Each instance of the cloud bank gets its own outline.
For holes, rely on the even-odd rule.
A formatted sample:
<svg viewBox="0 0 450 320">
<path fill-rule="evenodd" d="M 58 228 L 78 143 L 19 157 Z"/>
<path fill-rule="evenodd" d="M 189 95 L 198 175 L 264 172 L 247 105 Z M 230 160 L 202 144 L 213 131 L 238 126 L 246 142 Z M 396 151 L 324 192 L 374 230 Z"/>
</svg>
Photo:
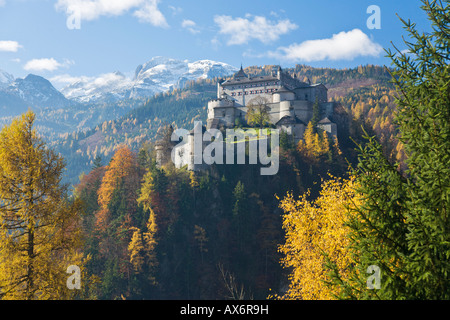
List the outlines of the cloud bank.
<svg viewBox="0 0 450 320">
<path fill-rule="evenodd" d="M 139 19 L 139 21 L 149 23 L 158 27 L 169 27 L 164 16 L 158 8 L 159 0 L 58 0 L 54 7 L 60 11 L 65 11 L 68 16 L 75 14 L 79 16 L 81 20 L 90 21 L 95 20 L 102 16 L 120 16 L 134 9 L 133 15 Z"/>
<path fill-rule="evenodd" d="M 334 35 L 330 38 L 305 41 L 299 44 L 295 43 L 287 47 L 280 47 L 274 52 L 269 52 L 268 56 L 282 60 L 293 62 L 297 62 L 302 61 L 307 62 L 329 60 L 351 60 L 357 57 L 364 56 L 371 56 L 376 57 L 380 55 L 383 49 L 379 44 L 373 41 L 363 32 L 359 29 L 354 29 L 347 32 L 343 31 Z"/>
<path fill-rule="evenodd" d="M 228 36 L 227 45 L 236 45 L 245 44 L 254 39 L 258 40 L 265 44 L 268 44 L 279 39 L 280 36 L 298 28 L 299 27 L 288 19 L 273 21 L 269 20 L 262 16 L 255 16 L 248 14 L 243 18 L 235 18 L 225 15 L 217 15 L 213 18 L 215 23 L 219 28 L 219 33 Z"/>
</svg>

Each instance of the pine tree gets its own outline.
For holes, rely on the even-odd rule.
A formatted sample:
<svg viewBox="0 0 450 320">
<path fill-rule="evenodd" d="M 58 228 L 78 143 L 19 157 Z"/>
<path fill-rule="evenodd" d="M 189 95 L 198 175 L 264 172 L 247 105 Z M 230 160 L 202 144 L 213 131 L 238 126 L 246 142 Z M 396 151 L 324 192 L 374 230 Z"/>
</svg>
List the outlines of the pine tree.
<svg viewBox="0 0 450 320">
<path fill-rule="evenodd" d="M 101 157 L 97 155 L 94 160 L 93 163 L 93 168 L 92 168 L 93 170 L 102 167 L 102 161 Z"/>
<path fill-rule="evenodd" d="M 420 34 L 413 23 L 402 20 L 412 40 L 406 43 L 409 53 L 387 51 L 395 67 L 392 75 L 398 94 L 396 99 L 397 109 L 396 120 L 399 126 L 399 139 L 404 146 L 407 168 L 403 174 L 397 170 L 398 165 L 390 163 L 383 153 L 381 145 L 372 137 L 368 137 L 368 144 L 360 149 L 360 160 L 355 172 L 359 186 L 358 190 L 363 196 L 362 205 L 353 207 L 351 227 L 352 248 L 356 267 L 349 281 L 337 281 L 338 285 L 343 288 L 341 298 L 410 299 L 450 299 L 450 222 L 448 217 L 450 201 L 450 96 L 448 91 L 450 80 L 449 53 L 450 1 L 424 1 L 422 6 L 432 23 L 432 32 Z M 368 269 L 372 264 L 380 269 L 380 289 L 367 289 Z"/>
<path fill-rule="evenodd" d="M 317 125 L 320 120 L 320 108 L 317 97 L 313 105 L 312 113 L 312 117 L 310 121 L 312 124 L 313 130 L 315 134 L 317 131 Z"/>
<path fill-rule="evenodd" d="M 5 126 L 0 133 L 0 299 L 57 299 L 69 297 L 70 293 L 66 286 L 67 275 L 66 271 L 69 265 L 76 265 L 83 269 L 83 258 L 79 251 L 81 247 L 80 236 L 80 207 L 77 202 L 69 203 L 67 193 L 67 187 L 61 184 L 62 173 L 65 166 L 64 159 L 46 146 L 42 139 L 38 137 L 33 127 L 35 116 L 33 112 L 29 111 L 19 119 L 14 119 L 10 126 Z"/>
</svg>

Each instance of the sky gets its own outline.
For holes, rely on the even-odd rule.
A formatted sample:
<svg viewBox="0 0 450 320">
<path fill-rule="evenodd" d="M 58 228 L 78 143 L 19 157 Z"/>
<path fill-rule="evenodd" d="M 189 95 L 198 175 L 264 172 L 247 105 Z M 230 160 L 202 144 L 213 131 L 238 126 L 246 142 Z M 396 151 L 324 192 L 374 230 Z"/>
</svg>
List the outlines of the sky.
<svg viewBox="0 0 450 320">
<path fill-rule="evenodd" d="M 90 77 L 117 71 L 132 76 L 137 66 L 157 56 L 193 61 L 208 59 L 227 63 L 237 67 L 246 66 L 280 65 L 284 67 L 294 67 L 297 63 L 318 67 L 350 68 L 365 64 L 390 65 L 384 49 L 393 48 L 391 41 L 400 50 L 406 50 L 401 36 L 408 36 L 398 16 L 416 23 L 420 31 L 430 31 L 431 27 L 419 0 L 263 0 L 230 0 L 226 1 L 206 0 L 0 0 L 0 68 L 16 77 L 24 77 L 30 73 L 43 76 L 60 88 L 84 76 Z"/>
</svg>

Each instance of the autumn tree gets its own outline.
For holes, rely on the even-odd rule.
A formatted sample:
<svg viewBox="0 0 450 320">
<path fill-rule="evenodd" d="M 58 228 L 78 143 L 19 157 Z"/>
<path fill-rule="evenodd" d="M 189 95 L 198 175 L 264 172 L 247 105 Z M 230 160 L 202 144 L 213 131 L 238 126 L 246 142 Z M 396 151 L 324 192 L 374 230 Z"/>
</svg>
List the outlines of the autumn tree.
<svg viewBox="0 0 450 320">
<path fill-rule="evenodd" d="M 136 273 L 145 273 L 148 279 L 154 284 L 156 283 L 156 276 L 155 278 L 156 269 L 159 265 L 156 253 L 157 238 L 156 240 L 157 227 L 154 213 L 151 211 L 145 232 L 135 227 L 132 228 L 133 234 L 130 242 L 128 246 L 128 249 L 130 257 L 130 262 L 133 266 Z"/>
<path fill-rule="evenodd" d="M 98 201 L 100 209 L 97 215 L 97 226 L 101 229 L 107 228 L 108 224 L 112 222 L 116 218 L 122 219 L 121 223 L 127 220 L 131 221 L 133 219 L 132 214 L 136 209 L 137 188 L 139 187 L 140 181 L 138 166 L 136 156 L 128 147 L 124 146 L 118 148 L 106 170 L 100 187 L 98 191 Z M 126 216 L 118 216 L 118 212 L 111 212 L 110 207 L 115 204 L 119 206 L 121 201 L 126 207 L 122 213 Z"/>
<path fill-rule="evenodd" d="M 135 153 L 125 146 L 121 146 L 117 150 L 106 169 L 101 185 L 98 191 L 98 199 L 99 209 L 96 213 L 95 228 L 98 245 L 97 265 L 101 267 L 100 271 L 103 275 L 103 286 L 108 289 L 103 290 L 109 298 L 114 298 L 121 294 L 127 295 L 124 288 L 128 287 L 130 279 L 130 273 L 132 268 L 128 253 L 128 246 L 133 235 L 133 227 L 138 226 L 142 219 L 137 203 L 137 195 L 140 185 L 140 171 Z"/>
<path fill-rule="evenodd" d="M 20 118 L 13 120 L 11 125 L 4 127 L 0 133 L 0 299 L 55 299 L 68 298 L 71 294 L 66 286 L 67 275 L 66 270 L 70 264 L 83 268 L 84 260 L 81 250 L 79 222 L 81 214 L 79 204 L 68 200 L 67 187 L 60 183 L 65 164 L 63 159 L 46 145 L 33 128 L 35 117 L 33 112 L 29 111 Z"/>
<path fill-rule="evenodd" d="M 338 288 L 328 288 L 327 283 L 331 280 L 327 266 L 330 262 L 334 263 L 337 271 L 343 279 L 347 279 L 352 261 L 352 257 L 348 248 L 349 242 L 349 229 L 346 225 L 348 220 L 347 207 L 356 202 L 360 201 L 354 191 L 354 179 L 343 180 L 337 178 L 323 182 L 319 198 L 309 201 L 307 192 L 297 199 L 289 192 L 280 202 L 280 208 L 284 211 L 283 226 L 286 242 L 280 246 L 280 251 L 284 256 L 281 261 L 284 267 L 290 270 L 288 291 L 282 296 L 277 298 L 286 299 L 321 300 L 334 298 L 338 293 Z"/>
<path fill-rule="evenodd" d="M 258 96 L 249 101 L 247 105 L 247 112 L 245 116 L 246 120 L 249 125 L 253 126 L 257 125 L 259 128 L 263 128 L 265 126 L 270 123 L 269 110 L 268 105 L 269 101 L 266 97 Z"/>
<path fill-rule="evenodd" d="M 163 234 L 177 221 L 179 214 L 179 203 L 181 196 L 183 190 L 188 190 L 189 186 L 189 172 L 177 170 L 173 167 L 165 168 L 159 168 L 153 165 L 144 176 L 137 201 L 140 206 L 147 212 L 154 212 L 155 218 L 159 233 Z"/>
<path fill-rule="evenodd" d="M 334 162 L 341 164 L 343 164 L 342 153 L 339 147 L 337 137 L 330 137 L 328 133 L 324 130 L 315 131 L 312 120 L 310 121 L 307 126 L 304 132 L 303 139 L 297 143 L 297 151 L 304 160 L 306 162 L 311 165 L 316 165 L 323 166 L 324 162 L 330 164 Z"/>
</svg>

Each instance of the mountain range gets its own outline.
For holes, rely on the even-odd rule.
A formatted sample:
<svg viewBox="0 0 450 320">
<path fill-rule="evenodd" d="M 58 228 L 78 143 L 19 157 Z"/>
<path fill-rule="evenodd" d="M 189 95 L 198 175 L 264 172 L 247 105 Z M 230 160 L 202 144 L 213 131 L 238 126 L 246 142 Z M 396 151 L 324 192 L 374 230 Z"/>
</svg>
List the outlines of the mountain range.
<svg viewBox="0 0 450 320">
<path fill-rule="evenodd" d="M 138 66 L 135 71 L 133 77 L 129 78 L 119 71 L 101 75 L 97 77 L 85 77 L 63 88 L 61 91 L 67 98 L 81 103 L 104 102 L 113 102 L 118 100 L 148 98 L 158 93 L 181 87 L 187 82 L 193 80 L 227 76 L 235 73 L 238 69 L 225 63 L 208 60 L 202 60 L 194 62 L 190 62 L 186 60 L 179 60 L 163 57 L 155 57 L 146 63 Z"/>
<path fill-rule="evenodd" d="M 15 116 L 26 111 L 30 107 L 34 109 L 52 108 L 55 109 L 67 107 L 75 105 L 76 102 L 69 100 L 60 92 L 46 79 L 40 76 L 30 74 L 24 78 L 19 78 L 15 79 L 12 75 L 0 70 L 0 116 L 4 117 Z"/>
<path fill-rule="evenodd" d="M 40 76 L 30 74 L 23 79 L 19 78 L 15 79 L 12 75 L 0 69 L 0 117 L 11 117 L 22 113 L 30 107 L 36 111 L 49 110 L 86 108 L 86 106 L 112 104 L 125 100 L 142 100 L 153 96 L 158 93 L 181 87 L 187 82 L 193 80 L 228 76 L 234 73 L 239 69 L 225 63 L 208 60 L 203 60 L 192 62 L 185 60 L 178 60 L 165 57 L 155 57 L 145 63 L 137 66 L 133 76 L 129 77 L 118 71 L 93 77 L 79 77 L 76 82 L 71 83 L 59 91 L 46 79 Z"/>
</svg>

